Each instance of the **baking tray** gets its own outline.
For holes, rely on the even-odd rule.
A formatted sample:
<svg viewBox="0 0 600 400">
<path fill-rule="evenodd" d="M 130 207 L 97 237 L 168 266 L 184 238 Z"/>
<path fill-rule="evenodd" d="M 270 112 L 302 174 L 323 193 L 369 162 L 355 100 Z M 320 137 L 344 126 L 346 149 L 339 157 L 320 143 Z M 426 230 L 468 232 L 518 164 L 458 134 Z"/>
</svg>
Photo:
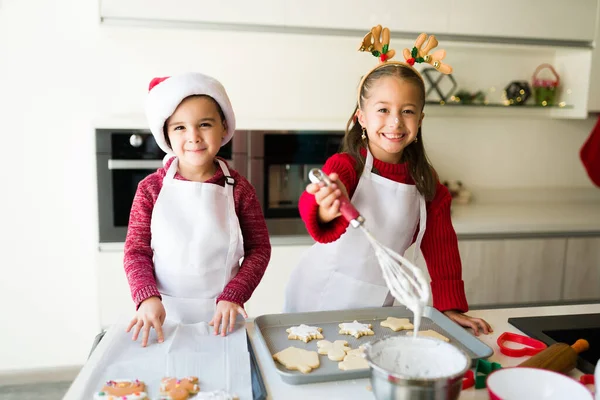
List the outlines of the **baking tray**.
<svg viewBox="0 0 600 400">
<path fill-rule="evenodd" d="M 322 328 L 324 339 L 332 342 L 336 340 L 346 340 L 353 349 L 373 340 L 389 336 L 406 335 L 408 331 L 395 332 L 388 328 L 380 327 L 380 322 L 388 317 L 407 318 L 412 322 L 413 318 L 412 312 L 405 307 L 392 307 L 370 308 L 300 313 L 262 315 L 254 319 L 257 340 L 263 348 L 272 355 L 288 347 L 293 346 L 313 351 L 317 350 L 317 339 L 305 343 L 299 340 L 290 340 L 286 331 L 289 327 L 304 324 L 315 326 Z M 462 350 L 471 358 L 473 364 L 479 359 L 488 358 L 493 354 L 493 350 L 469 332 L 432 307 L 425 307 L 423 315 L 420 330 L 433 330 L 450 339 L 450 343 Z M 326 355 L 320 355 L 320 366 L 307 374 L 287 369 L 273 359 L 265 366 L 276 369 L 283 381 L 292 384 L 300 384 L 364 378 L 370 377 L 370 369 L 347 371 L 338 369 L 338 362 L 329 360 Z M 363 336 L 356 340 L 353 336 L 339 334 L 339 323 L 355 321 L 366 323 L 370 323 L 375 334 L 370 336 Z"/>
</svg>

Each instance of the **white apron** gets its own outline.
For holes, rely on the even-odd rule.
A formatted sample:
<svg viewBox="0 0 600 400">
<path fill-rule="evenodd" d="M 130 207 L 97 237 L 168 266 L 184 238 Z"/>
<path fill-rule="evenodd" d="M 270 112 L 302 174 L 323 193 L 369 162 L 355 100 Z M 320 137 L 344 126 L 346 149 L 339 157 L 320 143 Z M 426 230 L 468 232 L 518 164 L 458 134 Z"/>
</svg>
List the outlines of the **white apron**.
<svg viewBox="0 0 600 400">
<path fill-rule="evenodd" d="M 154 254 L 154 268 L 158 288 L 169 320 L 182 323 L 194 323 L 212 320 L 216 305 L 216 297 L 221 293 L 225 286 L 238 272 L 240 260 L 243 256 L 243 243 L 238 219 L 235 210 L 233 194 L 233 180 L 225 163 L 218 159 L 219 165 L 227 179 L 224 187 L 210 183 L 194 182 L 174 179 L 179 161 L 175 157 L 163 180 L 163 185 L 153 210 L 151 222 L 151 244 Z"/>
<path fill-rule="evenodd" d="M 299 265 L 292 271 L 286 290 L 284 312 L 302 312 L 370 307 L 392 306 L 394 299 L 387 287 L 374 251 L 362 230 L 349 226 L 346 231 L 337 241 L 325 244 L 317 243 L 304 253 Z M 425 231 L 426 221 L 425 201 L 414 185 L 401 184 L 372 173 L 373 157 L 368 149 L 365 167 L 351 201 L 365 219 L 365 226 L 379 242 L 402 255 L 411 244 L 418 224 L 420 227 L 413 256 L 415 261 Z"/>
</svg>

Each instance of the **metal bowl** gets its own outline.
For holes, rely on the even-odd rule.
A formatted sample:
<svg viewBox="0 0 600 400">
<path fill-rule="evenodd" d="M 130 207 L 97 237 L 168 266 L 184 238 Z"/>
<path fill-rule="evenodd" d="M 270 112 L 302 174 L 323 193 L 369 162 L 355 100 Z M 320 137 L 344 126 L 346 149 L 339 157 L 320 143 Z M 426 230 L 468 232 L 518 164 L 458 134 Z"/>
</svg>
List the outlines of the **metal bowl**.
<svg viewBox="0 0 600 400">
<path fill-rule="evenodd" d="M 464 375 L 470 367 L 471 361 L 466 353 L 452 345 L 438 339 L 426 337 L 398 336 L 390 336 L 385 338 L 373 341 L 365 346 L 365 357 L 369 364 L 371 371 L 371 383 L 375 397 L 379 400 L 454 400 L 459 397 L 462 387 L 462 382 Z"/>
</svg>

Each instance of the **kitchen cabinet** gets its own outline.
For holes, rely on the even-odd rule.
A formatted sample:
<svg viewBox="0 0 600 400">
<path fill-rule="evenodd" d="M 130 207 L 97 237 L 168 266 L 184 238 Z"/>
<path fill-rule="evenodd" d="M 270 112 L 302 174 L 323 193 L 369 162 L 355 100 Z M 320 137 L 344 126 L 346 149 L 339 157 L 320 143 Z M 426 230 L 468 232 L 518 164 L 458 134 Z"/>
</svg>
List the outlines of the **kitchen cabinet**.
<svg viewBox="0 0 600 400">
<path fill-rule="evenodd" d="M 102 19 L 127 20 L 138 20 L 150 22 L 163 21 L 172 22 L 220 24 L 225 25 L 232 24 L 241 25 L 256 25 L 279 26 L 283 25 L 283 2 L 276 0 L 257 0 L 250 2 L 242 0 L 231 0 L 224 2 L 201 1 L 195 0 L 172 0 L 168 1 L 152 0 L 100 0 L 100 15 Z"/>
<path fill-rule="evenodd" d="M 470 305 L 479 305 L 516 304 L 555 301 L 561 300 L 562 281 L 566 242 L 564 238 L 551 239 L 513 239 L 491 240 L 465 240 L 459 242 L 459 249 L 461 256 L 466 293 Z"/>
<path fill-rule="evenodd" d="M 252 295 L 251 299 L 247 302 L 245 307 L 249 316 L 254 317 L 266 314 L 281 313 L 283 309 L 285 288 L 288 282 L 291 272 L 299 262 L 301 255 L 311 246 L 307 245 L 298 245 L 296 246 L 272 246 L 271 259 L 263 277 L 260 283 Z"/>
<path fill-rule="evenodd" d="M 124 315 L 130 312 L 132 317 L 135 311 L 135 306 L 131 298 L 130 291 L 123 265 L 123 250 L 119 251 L 108 251 L 98 252 L 96 265 L 97 269 L 97 287 L 101 327 L 106 328 L 119 320 Z"/>
<path fill-rule="evenodd" d="M 590 79 L 588 102 L 588 110 L 591 112 L 595 112 L 600 113 L 600 5 L 599 5 L 596 16 L 596 29 L 594 43 L 594 48 L 592 52 L 591 74 Z"/>
<path fill-rule="evenodd" d="M 591 238 L 569 238 L 567 241 L 567 246 L 564 269 L 563 296 L 564 300 L 586 300 L 591 299 L 600 300 L 600 237 L 593 237 Z"/>
<path fill-rule="evenodd" d="M 285 25 L 291 27 L 356 30 L 367 31 L 375 25 L 380 24 L 389 28 L 393 32 L 432 32 L 439 33 L 447 31 L 450 3 L 446 1 L 434 0 L 424 0 L 417 2 L 410 0 L 374 0 L 370 2 L 357 2 L 350 4 L 344 0 L 331 0 L 327 1 L 313 0 L 287 0 L 285 4 Z M 436 9 L 435 13 L 425 12 L 423 11 Z"/>
<path fill-rule="evenodd" d="M 580 0 L 573 2 L 569 2 L 562 0 L 508 0 L 500 1 L 460 0 L 453 0 L 449 18 L 449 27 L 447 33 L 452 34 L 463 35 L 552 40 L 565 40 L 589 42 L 593 40 L 595 32 L 595 17 L 598 4 L 597 0 Z"/>
</svg>

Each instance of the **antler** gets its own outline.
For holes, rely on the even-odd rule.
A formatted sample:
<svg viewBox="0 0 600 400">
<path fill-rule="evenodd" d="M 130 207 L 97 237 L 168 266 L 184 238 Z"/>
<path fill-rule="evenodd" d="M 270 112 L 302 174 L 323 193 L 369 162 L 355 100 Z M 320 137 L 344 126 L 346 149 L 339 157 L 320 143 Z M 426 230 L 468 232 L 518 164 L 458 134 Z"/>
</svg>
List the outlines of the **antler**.
<svg viewBox="0 0 600 400">
<path fill-rule="evenodd" d="M 388 28 L 384 28 L 380 25 L 373 27 L 370 32 L 366 34 L 359 48 L 359 51 L 366 51 L 370 52 L 375 56 L 380 58 L 381 62 L 384 62 L 394 57 L 395 53 L 395 50 L 389 49 L 390 37 L 390 32 Z"/>
<path fill-rule="evenodd" d="M 412 51 L 405 48 L 403 51 L 403 55 L 408 64 L 413 65 L 415 62 L 420 63 L 424 62 L 430 64 L 440 72 L 446 74 L 452 73 L 452 68 L 450 65 L 440 62 L 445 58 L 446 54 L 445 50 L 437 50 L 431 54 L 428 53 L 437 46 L 438 42 L 434 35 L 432 35 L 427 38 L 427 34 L 423 33 L 418 36 Z"/>
</svg>

